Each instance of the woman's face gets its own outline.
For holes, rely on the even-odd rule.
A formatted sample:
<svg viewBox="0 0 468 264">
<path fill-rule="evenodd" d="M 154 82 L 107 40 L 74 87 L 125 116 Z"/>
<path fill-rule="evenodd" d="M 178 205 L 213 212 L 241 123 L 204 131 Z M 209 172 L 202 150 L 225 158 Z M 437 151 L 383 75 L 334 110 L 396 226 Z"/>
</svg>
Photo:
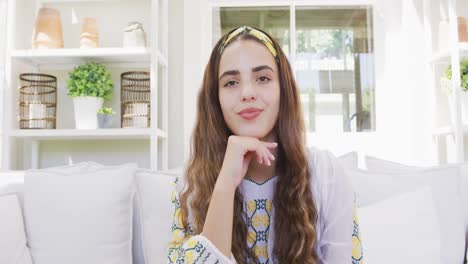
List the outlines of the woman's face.
<svg viewBox="0 0 468 264">
<path fill-rule="evenodd" d="M 219 73 L 219 98 L 221 107 L 225 121 L 230 130 L 236 135 L 241 136 L 249 136 L 261 139 L 268 135 L 273 128 L 277 120 L 279 110 L 280 96 L 280 88 L 278 68 L 273 56 L 264 45 L 253 40 L 242 40 L 240 41 L 235 41 L 225 48 L 220 60 Z"/>
</svg>

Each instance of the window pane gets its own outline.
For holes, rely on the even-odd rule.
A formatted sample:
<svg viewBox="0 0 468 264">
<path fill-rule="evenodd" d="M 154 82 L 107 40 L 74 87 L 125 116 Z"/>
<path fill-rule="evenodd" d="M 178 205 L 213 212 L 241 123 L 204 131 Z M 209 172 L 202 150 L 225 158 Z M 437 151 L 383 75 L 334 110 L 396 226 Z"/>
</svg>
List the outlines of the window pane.
<svg viewBox="0 0 468 264">
<path fill-rule="evenodd" d="M 290 12 L 289 7 L 223 7 L 221 8 L 213 8 L 213 46 L 220 37 L 234 28 L 245 25 L 259 28 L 265 31 L 277 40 L 287 56 L 289 56 L 290 44 L 289 46 L 290 30 Z"/>
<path fill-rule="evenodd" d="M 306 123 L 309 132 L 332 131 L 358 132 L 363 131 L 375 131 L 374 76 L 374 60 L 371 7 L 296 7 L 296 35 L 297 41 L 295 66 L 297 82 L 301 90 L 301 96 Z"/>
</svg>

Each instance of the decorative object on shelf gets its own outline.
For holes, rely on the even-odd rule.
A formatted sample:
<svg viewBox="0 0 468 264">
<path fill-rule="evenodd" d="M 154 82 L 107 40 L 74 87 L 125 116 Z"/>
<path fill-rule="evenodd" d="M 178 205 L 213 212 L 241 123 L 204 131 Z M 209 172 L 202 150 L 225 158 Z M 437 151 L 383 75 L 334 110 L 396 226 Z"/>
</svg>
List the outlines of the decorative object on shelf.
<svg viewBox="0 0 468 264">
<path fill-rule="evenodd" d="M 93 62 L 88 62 L 75 67 L 72 72 L 69 73 L 68 86 L 69 91 L 68 95 L 73 98 L 75 118 L 75 124 L 77 129 L 95 129 L 98 127 L 97 112 L 103 105 L 104 100 L 110 99 L 112 94 L 113 84 L 110 73 L 104 65 Z"/>
<path fill-rule="evenodd" d="M 457 17 L 458 25 L 458 32 L 459 42 L 468 42 L 468 27 L 466 18 L 462 17 Z"/>
<path fill-rule="evenodd" d="M 98 117 L 98 128 L 111 128 L 112 124 L 112 120 L 113 116 L 115 113 L 112 109 L 113 108 L 103 107 L 99 109 L 97 113 Z"/>
<path fill-rule="evenodd" d="M 124 29 L 123 46 L 126 47 L 146 47 L 146 34 L 141 23 L 139 22 L 129 22 L 127 27 Z"/>
<path fill-rule="evenodd" d="M 20 75 L 20 80 L 21 86 L 19 90 L 19 125 L 20 129 L 56 129 L 56 111 L 57 89 L 57 80 L 55 76 L 45 74 L 29 73 L 24 73 Z"/>
<path fill-rule="evenodd" d="M 468 59 L 460 61 L 461 87 L 461 91 L 460 96 L 462 108 L 462 123 L 468 125 Z M 451 78 L 452 80 L 452 71 L 450 65 L 445 71 L 444 75 L 441 79 L 440 84 L 443 92 L 448 98 L 449 108 L 452 124 L 455 123 L 455 114 L 453 111 L 454 107 L 454 103 L 452 83 Z"/>
<path fill-rule="evenodd" d="M 142 71 L 136 71 L 132 72 L 125 72 L 121 74 L 121 123 L 123 128 L 146 128 L 150 127 L 150 115 L 151 111 L 150 98 L 150 73 Z"/>
<path fill-rule="evenodd" d="M 98 46 L 99 41 L 98 28 L 96 18 L 83 18 L 81 25 L 80 42 L 80 48 L 97 48 Z"/>
<path fill-rule="evenodd" d="M 32 41 L 32 45 L 33 49 L 45 49 L 49 48 L 51 49 L 64 47 L 63 40 L 62 24 L 59 11 L 51 8 L 40 8 L 37 15 L 35 22 L 35 26 L 33 32 Z"/>
</svg>

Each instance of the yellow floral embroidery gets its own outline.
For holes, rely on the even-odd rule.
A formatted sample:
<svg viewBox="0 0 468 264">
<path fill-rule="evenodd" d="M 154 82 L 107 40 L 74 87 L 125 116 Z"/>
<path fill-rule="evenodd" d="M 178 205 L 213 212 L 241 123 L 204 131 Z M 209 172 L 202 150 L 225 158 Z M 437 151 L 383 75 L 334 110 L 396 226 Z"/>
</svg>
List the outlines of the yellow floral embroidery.
<svg viewBox="0 0 468 264">
<path fill-rule="evenodd" d="M 264 246 L 255 246 L 253 250 L 256 256 L 261 258 L 265 258 L 268 259 L 268 254 L 267 247 L 266 245 Z"/>
<path fill-rule="evenodd" d="M 266 203 L 266 208 L 268 212 L 271 212 L 272 205 L 272 201 L 271 200 L 267 200 Z"/>
<path fill-rule="evenodd" d="M 353 247 L 352 254 L 352 264 L 363 264 L 364 262 L 363 254 L 363 250 L 360 236 L 358 220 L 357 215 L 357 210 L 356 199 L 354 202 L 354 218 L 353 220 L 354 224 L 354 228 L 352 238 Z"/>
<path fill-rule="evenodd" d="M 247 203 L 247 207 L 249 212 L 252 213 L 255 211 L 256 207 L 255 201 L 252 200 Z"/>
<path fill-rule="evenodd" d="M 256 240 L 256 234 L 255 232 L 251 230 L 251 231 L 248 232 L 248 242 L 250 245 L 254 243 Z"/>
</svg>

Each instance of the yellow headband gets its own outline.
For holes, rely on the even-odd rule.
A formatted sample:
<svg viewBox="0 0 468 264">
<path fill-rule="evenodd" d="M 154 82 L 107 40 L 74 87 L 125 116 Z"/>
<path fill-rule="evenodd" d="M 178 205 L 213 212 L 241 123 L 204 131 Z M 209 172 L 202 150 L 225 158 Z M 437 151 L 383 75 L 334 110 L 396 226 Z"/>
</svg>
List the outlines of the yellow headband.
<svg viewBox="0 0 468 264">
<path fill-rule="evenodd" d="M 260 31 L 254 28 L 247 26 L 243 26 L 236 29 L 229 34 L 225 39 L 220 48 L 219 54 L 221 54 L 226 46 L 234 37 L 242 33 L 246 33 L 253 36 L 259 40 L 267 47 L 271 54 L 275 57 L 276 61 L 279 61 L 278 55 L 273 42 L 267 35 Z"/>
</svg>

